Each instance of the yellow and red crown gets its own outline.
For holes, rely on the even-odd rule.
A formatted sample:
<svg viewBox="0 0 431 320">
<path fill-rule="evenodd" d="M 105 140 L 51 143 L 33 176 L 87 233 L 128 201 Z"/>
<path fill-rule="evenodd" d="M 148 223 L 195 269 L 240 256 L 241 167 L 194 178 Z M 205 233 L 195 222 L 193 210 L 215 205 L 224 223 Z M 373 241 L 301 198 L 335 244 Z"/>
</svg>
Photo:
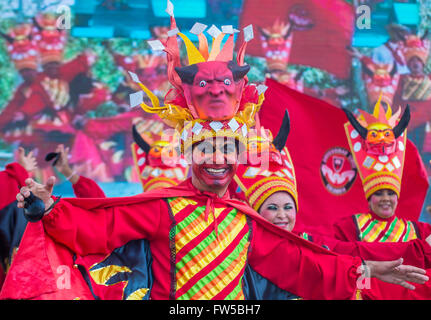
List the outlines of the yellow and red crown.
<svg viewBox="0 0 431 320">
<path fill-rule="evenodd" d="M 172 135 L 163 134 L 167 127 L 162 122 L 150 119 L 146 119 L 135 124 L 133 134 L 135 142 L 131 145 L 134 162 L 144 191 L 149 191 L 149 190 L 169 187 L 177 185 L 187 178 L 189 168 L 183 157 L 175 152 L 175 142 Z"/>
<path fill-rule="evenodd" d="M 171 27 L 168 33 L 168 38 L 165 43 L 156 40 L 148 42 L 154 50 L 162 50 L 167 53 L 168 79 L 173 87 L 165 96 L 164 106 L 161 106 L 157 96 L 142 84 L 136 74 L 130 73 L 132 79 L 140 86 L 142 90 L 131 95 L 131 103 L 132 107 L 140 105 L 144 111 L 158 114 L 165 123 L 177 130 L 181 143 L 182 151 L 185 151 L 185 146 L 190 146 L 194 143 L 199 141 L 198 138 L 213 137 L 224 135 L 233 137 L 243 143 L 249 128 L 254 125 L 256 114 L 259 110 L 264 98 L 263 92 L 259 92 L 255 86 L 245 86 L 239 106 L 234 106 L 235 112 L 234 118 L 228 120 L 215 118 L 208 120 L 199 119 L 193 107 L 188 105 L 185 98 L 183 84 L 180 77 L 175 68 L 181 67 L 180 51 L 178 46 L 177 35 L 183 40 L 187 51 L 188 65 L 217 61 L 229 62 L 233 60 L 234 38 L 235 29 L 230 26 L 224 26 L 221 31 L 213 25 L 207 32 L 213 37 L 211 50 L 209 50 L 208 41 L 203 32 L 207 26 L 198 23 L 193 26 L 191 32 L 197 35 L 199 42 L 198 49 L 187 36 L 178 31 L 172 9 L 170 9 Z M 243 66 L 246 44 L 252 37 L 252 26 L 245 28 L 247 35 L 246 40 L 239 50 L 236 59 L 238 66 Z M 143 92 L 151 99 L 152 107 L 143 102 Z M 222 46 L 223 38 L 229 34 L 227 41 Z M 168 4 L 172 5 L 169 0 Z"/>
<path fill-rule="evenodd" d="M 35 17 L 35 20 L 38 27 L 38 31 L 35 36 L 39 49 L 40 54 L 40 58 L 42 65 L 51 62 L 62 62 L 67 39 L 65 31 L 57 28 L 57 21 L 58 17 L 52 13 L 42 13 Z"/>
<path fill-rule="evenodd" d="M 239 164 L 234 180 L 244 194 L 246 200 L 255 211 L 258 211 L 261 206 L 268 197 L 277 192 L 283 191 L 289 193 L 293 198 L 298 210 L 298 196 L 296 178 L 294 167 L 287 147 L 285 147 L 279 152 L 280 162 L 269 159 L 268 163 L 250 164 Z"/>
<path fill-rule="evenodd" d="M 38 49 L 35 42 L 32 38 L 32 26 L 29 24 L 21 24 L 12 28 L 9 32 L 8 37 L 9 43 L 7 47 L 9 55 L 15 66 L 18 71 L 25 68 L 35 69 L 36 70 L 38 66 Z"/>
<path fill-rule="evenodd" d="M 290 122 L 287 110 L 281 127 L 275 139 L 272 132 L 261 127 L 259 130 L 252 130 L 249 135 L 249 140 L 247 152 L 247 161 L 243 164 L 239 164 L 234 180 L 243 193 L 244 198 L 255 211 L 258 211 L 261 206 L 268 197 L 277 192 L 287 192 L 292 196 L 295 202 L 296 208 L 298 211 L 298 196 L 296 178 L 294 167 L 289 151 L 285 145 L 290 129 Z"/>
<path fill-rule="evenodd" d="M 374 108 L 373 115 L 360 110 L 361 116 L 356 119 L 348 110 L 344 109 L 350 121 L 345 124 L 345 131 L 351 151 L 362 181 L 365 194 L 367 199 L 376 191 L 384 189 L 389 189 L 395 191 L 399 198 L 401 189 L 401 182 L 403 171 L 407 136 L 406 130 L 410 117 L 409 107 L 406 108 L 403 115 L 400 120 L 401 108 L 393 115 L 390 105 L 385 112 L 380 98 Z M 375 142 L 369 142 L 379 135 L 383 138 Z M 379 142 L 386 141 L 386 143 Z"/>
<path fill-rule="evenodd" d="M 399 81 L 400 77 L 398 73 L 393 73 L 393 64 L 372 63 L 366 66 L 373 72 L 373 76 L 365 78 L 365 85 L 367 89 L 368 97 L 370 104 L 375 104 L 379 99 L 381 97 L 383 101 L 391 105 L 393 101 L 394 97 Z"/>
<path fill-rule="evenodd" d="M 426 65 L 430 53 L 431 47 L 431 42 L 427 39 L 423 39 L 416 35 L 408 35 L 406 38 L 405 45 L 403 48 L 403 53 L 407 62 L 413 57 L 417 57 Z"/>
<path fill-rule="evenodd" d="M 262 47 L 265 53 L 266 64 L 269 71 L 277 70 L 286 71 L 288 63 L 293 39 L 291 31 L 292 26 L 290 22 L 285 23 L 277 19 L 272 26 L 260 29 L 261 35 Z"/>
</svg>

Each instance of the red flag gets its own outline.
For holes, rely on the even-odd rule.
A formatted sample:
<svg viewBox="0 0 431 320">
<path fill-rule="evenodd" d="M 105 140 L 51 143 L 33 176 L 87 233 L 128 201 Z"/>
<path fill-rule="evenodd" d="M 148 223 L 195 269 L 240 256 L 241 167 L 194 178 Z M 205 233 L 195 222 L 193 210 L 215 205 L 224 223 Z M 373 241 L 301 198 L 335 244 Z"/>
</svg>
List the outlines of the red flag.
<svg viewBox="0 0 431 320">
<path fill-rule="evenodd" d="M 351 155 L 344 128 L 347 118 L 342 110 L 325 102 L 293 90 L 270 79 L 265 82 L 268 87 L 260 114 L 261 125 L 273 132 L 278 132 L 286 108 L 289 112 L 291 123 L 291 130 L 286 144 L 290 152 L 295 169 L 297 178 L 300 211 L 297 217 L 297 227 L 330 235 L 330 229 L 333 223 L 339 219 L 356 213 L 368 211 L 368 204 L 365 198 L 361 180 L 357 172 Z M 411 220 L 418 220 L 420 215 L 426 194 L 429 185 L 424 165 L 416 148 L 408 139 L 407 144 L 401 192 L 396 213 L 399 217 Z"/>
<path fill-rule="evenodd" d="M 257 27 L 270 27 L 277 18 L 284 22 L 288 22 L 288 17 L 294 15 L 294 20 L 300 24 L 310 20 L 312 27 L 305 30 L 293 30 L 293 41 L 289 60 L 289 64 L 299 64 L 319 68 L 335 75 L 340 78 L 346 78 L 350 76 L 351 58 L 345 47 L 351 45 L 354 29 L 355 13 L 352 5 L 343 0 L 276 0 L 266 1 L 264 7 L 260 0 L 244 0 L 243 9 L 240 19 L 240 27 L 243 28 L 250 24 L 254 25 L 255 38 L 247 44 L 247 54 L 255 56 L 263 56 L 263 51 L 261 47 L 260 33 Z M 241 39 L 236 43 L 242 43 Z"/>
</svg>

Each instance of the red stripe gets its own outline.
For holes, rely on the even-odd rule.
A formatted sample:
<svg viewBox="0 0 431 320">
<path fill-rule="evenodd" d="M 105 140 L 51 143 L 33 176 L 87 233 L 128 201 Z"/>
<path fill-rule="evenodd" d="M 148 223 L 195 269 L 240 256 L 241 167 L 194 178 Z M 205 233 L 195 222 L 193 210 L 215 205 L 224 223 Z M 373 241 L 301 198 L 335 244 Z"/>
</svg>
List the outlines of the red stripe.
<svg viewBox="0 0 431 320">
<path fill-rule="evenodd" d="M 176 298 L 182 295 L 195 285 L 198 281 L 204 277 L 224 261 L 229 254 L 233 251 L 240 241 L 248 231 L 248 226 L 246 223 L 245 225 L 238 235 L 219 256 L 206 266 L 206 267 L 196 274 L 176 292 Z"/>
<path fill-rule="evenodd" d="M 191 241 L 190 241 L 176 253 L 176 262 L 180 261 L 188 252 L 194 248 L 200 243 L 214 231 L 214 220 L 208 227 L 195 238 Z M 221 212 L 217 219 L 219 221 L 223 221 L 233 208 L 227 208 Z M 204 214 L 205 213 L 202 213 L 202 218 Z"/>
<path fill-rule="evenodd" d="M 184 208 L 180 210 L 177 214 L 174 215 L 175 220 L 177 223 L 177 224 L 181 222 L 186 218 L 194 211 L 195 211 L 198 206 L 203 206 L 203 204 L 199 204 L 199 201 L 197 205 L 194 205 L 190 203 Z M 185 197 L 186 201 L 188 200 Z M 171 209 L 172 211 L 172 206 Z"/>
<path fill-rule="evenodd" d="M 214 296 L 213 300 L 224 300 L 235 288 L 239 283 L 244 273 L 245 267 L 237 276 L 234 280 L 229 283 L 221 292 Z M 242 292 L 242 287 L 241 290 Z"/>
</svg>

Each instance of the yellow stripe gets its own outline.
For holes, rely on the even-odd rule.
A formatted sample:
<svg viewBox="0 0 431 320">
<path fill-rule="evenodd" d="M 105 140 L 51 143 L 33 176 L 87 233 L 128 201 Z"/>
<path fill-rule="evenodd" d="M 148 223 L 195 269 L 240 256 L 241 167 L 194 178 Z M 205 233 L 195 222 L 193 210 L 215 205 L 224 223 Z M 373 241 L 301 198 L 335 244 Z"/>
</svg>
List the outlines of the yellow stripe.
<svg viewBox="0 0 431 320">
<path fill-rule="evenodd" d="M 383 222 L 378 222 L 373 228 L 367 235 L 364 239 L 364 241 L 369 242 L 374 242 L 377 237 L 379 236 L 382 231 L 386 226 L 387 222 L 385 221 Z"/>
<path fill-rule="evenodd" d="M 126 299 L 127 300 L 142 300 L 148 292 L 150 290 L 147 288 L 140 288 L 129 295 Z"/>
<path fill-rule="evenodd" d="M 358 224 L 360 228 L 361 230 L 367 222 L 371 219 L 371 214 L 359 214 L 357 217 Z"/>
<path fill-rule="evenodd" d="M 246 263 L 248 246 L 249 246 L 249 242 L 247 242 L 244 248 L 240 254 L 241 258 L 240 262 L 236 264 L 235 268 L 222 279 L 201 297 L 200 300 L 209 300 L 222 291 L 230 281 L 231 280 L 238 276 L 238 274 L 242 271 L 245 264 Z"/>
<path fill-rule="evenodd" d="M 90 275 L 97 284 L 102 285 L 106 285 L 107 281 L 114 276 L 119 273 L 127 272 L 131 273 L 132 272 L 128 267 L 124 266 L 113 265 L 109 265 L 105 267 L 104 267 L 94 270 L 90 270 Z"/>
<path fill-rule="evenodd" d="M 182 276 L 178 277 L 181 274 L 180 269 L 177 273 L 177 291 L 196 274 L 205 267 L 211 262 L 227 248 L 242 230 L 246 223 L 246 219 L 245 215 L 242 215 L 238 223 L 226 237 L 219 242 L 215 248 L 199 261 L 197 261 L 193 268 L 190 268 L 184 272 Z M 212 242 L 209 246 L 216 244 L 216 242 Z"/>
<path fill-rule="evenodd" d="M 174 216 L 184 209 L 189 205 L 193 205 L 193 206 L 197 205 L 197 202 L 191 199 L 183 198 L 180 197 L 170 202 L 170 206 L 173 214 Z"/>
<path fill-rule="evenodd" d="M 398 229 L 393 238 L 391 242 L 398 242 L 401 236 L 405 229 L 405 225 L 404 221 L 400 219 L 397 224 L 398 225 Z"/>
<path fill-rule="evenodd" d="M 198 236 L 207 228 L 213 223 L 214 219 L 214 218 L 213 214 L 209 214 L 208 217 L 208 221 L 205 221 L 204 216 L 200 217 L 197 219 L 191 222 L 191 225 L 195 225 L 194 228 L 189 231 L 185 234 L 181 236 L 181 234 L 177 234 L 176 237 L 175 241 L 176 247 L 176 252 L 178 252 L 188 243 Z M 213 210 L 217 218 L 220 214 L 225 208 L 216 208 Z M 199 218 L 202 220 L 198 223 Z"/>
</svg>

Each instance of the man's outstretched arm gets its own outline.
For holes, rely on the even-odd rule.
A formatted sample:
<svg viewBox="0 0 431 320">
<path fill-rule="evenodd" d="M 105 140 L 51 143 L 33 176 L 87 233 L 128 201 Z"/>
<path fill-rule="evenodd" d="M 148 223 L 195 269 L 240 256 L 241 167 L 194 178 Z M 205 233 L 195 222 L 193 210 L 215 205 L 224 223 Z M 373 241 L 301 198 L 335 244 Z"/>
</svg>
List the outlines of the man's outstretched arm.
<svg viewBox="0 0 431 320">
<path fill-rule="evenodd" d="M 88 210 L 84 206 L 95 199 L 81 199 L 78 203 L 75 198 L 74 204 L 65 199 L 61 199 L 52 210 L 47 211 L 42 219 L 46 233 L 59 242 L 67 246 L 79 255 L 108 253 L 131 240 L 140 239 L 150 239 L 156 234 L 159 227 L 161 210 L 165 202 L 159 201 L 148 201 L 137 204 L 113 206 Z M 45 185 L 37 183 L 31 179 L 26 180 L 26 186 L 21 188 L 20 192 L 17 196 L 18 207 L 24 207 L 24 200 L 32 193 L 43 201 L 45 205 L 45 209 L 49 209 L 54 202 L 51 196 L 55 178 L 51 176 Z"/>
</svg>

